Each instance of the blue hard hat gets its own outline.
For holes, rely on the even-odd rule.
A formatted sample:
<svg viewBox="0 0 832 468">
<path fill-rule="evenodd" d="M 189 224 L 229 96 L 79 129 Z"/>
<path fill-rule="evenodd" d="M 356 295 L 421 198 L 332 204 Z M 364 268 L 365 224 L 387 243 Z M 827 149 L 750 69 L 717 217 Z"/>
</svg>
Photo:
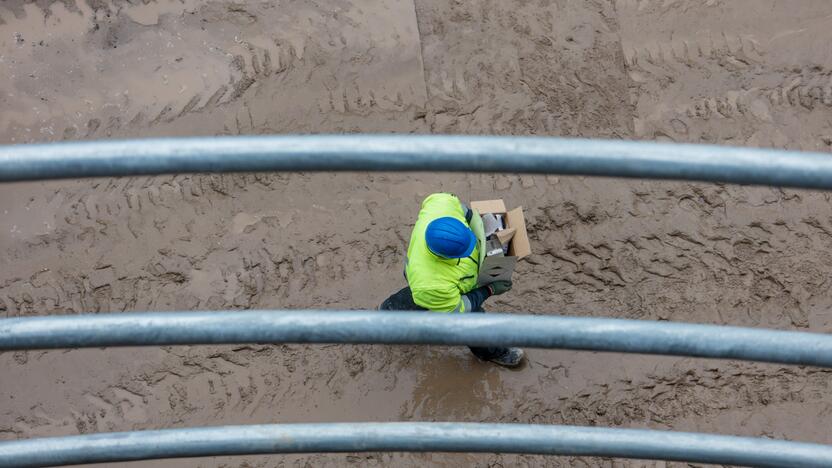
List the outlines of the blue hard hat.
<svg viewBox="0 0 832 468">
<path fill-rule="evenodd" d="M 459 220 L 452 217 L 442 217 L 430 222 L 426 230 L 426 240 L 428 248 L 435 254 L 442 257 L 454 259 L 463 258 L 470 256 L 477 244 L 477 238 L 470 228 Z"/>
</svg>

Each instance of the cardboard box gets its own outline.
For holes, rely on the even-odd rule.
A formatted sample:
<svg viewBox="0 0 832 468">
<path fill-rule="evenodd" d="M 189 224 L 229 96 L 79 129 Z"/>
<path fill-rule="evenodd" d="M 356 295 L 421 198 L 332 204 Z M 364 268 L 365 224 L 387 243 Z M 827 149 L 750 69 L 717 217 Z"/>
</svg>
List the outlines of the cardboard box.
<svg viewBox="0 0 832 468">
<path fill-rule="evenodd" d="M 486 257 L 480 268 L 480 272 L 477 285 L 481 286 L 498 281 L 510 281 L 517 261 L 531 254 L 531 250 L 522 207 L 516 208 L 510 211 L 506 209 L 504 201 L 500 200 L 472 201 L 469 206 L 480 214 L 491 213 L 504 215 L 506 230 L 515 230 L 511 239 L 507 256 L 500 256 Z"/>
</svg>

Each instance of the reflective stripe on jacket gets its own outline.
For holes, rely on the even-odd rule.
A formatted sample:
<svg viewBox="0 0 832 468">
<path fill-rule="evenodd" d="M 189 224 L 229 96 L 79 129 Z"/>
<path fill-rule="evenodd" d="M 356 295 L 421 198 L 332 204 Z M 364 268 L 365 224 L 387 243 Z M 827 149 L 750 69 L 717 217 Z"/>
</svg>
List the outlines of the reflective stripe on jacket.
<svg viewBox="0 0 832 468">
<path fill-rule="evenodd" d="M 465 221 L 466 209 L 455 195 L 443 193 L 429 195 L 424 201 L 411 236 L 407 254 L 406 275 L 415 304 L 435 312 L 467 312 L 471 310 L 471 304 L 464 295 L 477 287 L 477 278 L 484 256 L 483 241 L 484 237 L 482 223 L 478 213 L 473 211 L 470 224 Z M 471 256 L 461 259 L 444 259 L 434 254 L 428 249 L 425 235 L 428 224 L 432 221 L 442 217 L 453 217 L 470 226 L 478 239 L 478 244 Z"/>
</svg>

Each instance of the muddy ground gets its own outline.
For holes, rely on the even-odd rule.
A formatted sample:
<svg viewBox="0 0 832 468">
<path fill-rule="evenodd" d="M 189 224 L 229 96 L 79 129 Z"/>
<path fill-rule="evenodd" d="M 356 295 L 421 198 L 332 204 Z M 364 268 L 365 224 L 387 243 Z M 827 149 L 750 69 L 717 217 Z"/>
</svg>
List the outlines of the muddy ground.
<svg viewBox="0 0 832 468">
<path fill-rule="evenodd" d="M 0 11 L 0 144 L 163 135 L 377 132 L 553 135 L 714 143 L 829 151 L 832 139 L 832 5 L 826 0 L 622 0 L 618 1 L 440 0 L 197 1 L 193 0 L 5 0 Z M 391 174 L 261 174 L 253 175 L 189 175 L 0 185 L 0 313 L 13 316 L 147 310 L 281 308 L 372 308 L 402 284 L 402 258 L 420 199 L 433 191 L 452 191 L 467 199 L 501 198 L 526 210 L 534 255 L 519 265 L 513 292 L 487 302 L 489 310 L 682 321 L 832 332 L 830 277 L 832 270 L 832 211 L 827 193 L 749 187 L 550 176 Z M 204 425 L 312 421 L 497 421 L 689 430 L 832 443 L 832 371 L 803 367 L 530 349 L 530 366 L 514 372 L 476 361 L 464 348 L 361 346 L 198 346 L 0 353 L 0 439 Z M 134 463 L 123 466 L 574 466 L 666 466 L 659 462 L 480 454 L 357 454 L 218 458 Z"/>
</svg>

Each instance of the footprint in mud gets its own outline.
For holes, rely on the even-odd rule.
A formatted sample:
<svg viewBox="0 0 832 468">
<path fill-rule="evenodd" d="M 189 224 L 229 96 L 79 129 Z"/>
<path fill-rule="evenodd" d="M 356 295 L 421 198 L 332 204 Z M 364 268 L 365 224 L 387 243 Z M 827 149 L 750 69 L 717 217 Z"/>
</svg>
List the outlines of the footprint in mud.
<svg viewBox="0 0 832 468">
<path fill-rule="evenodd" d="M 112 396 L 104 394 L 107 392 L 101 392 L 97 394 L 85 393 L 84 396 L 91 405 L 96 408 L 94 420 L 98 431 L 114 430 L 115 428 L 124 427 L 124 423 L 140 423 L 149 420 L 145 402 L 142 396 L 119 387 L 111 387 Z"/>
</svg>

